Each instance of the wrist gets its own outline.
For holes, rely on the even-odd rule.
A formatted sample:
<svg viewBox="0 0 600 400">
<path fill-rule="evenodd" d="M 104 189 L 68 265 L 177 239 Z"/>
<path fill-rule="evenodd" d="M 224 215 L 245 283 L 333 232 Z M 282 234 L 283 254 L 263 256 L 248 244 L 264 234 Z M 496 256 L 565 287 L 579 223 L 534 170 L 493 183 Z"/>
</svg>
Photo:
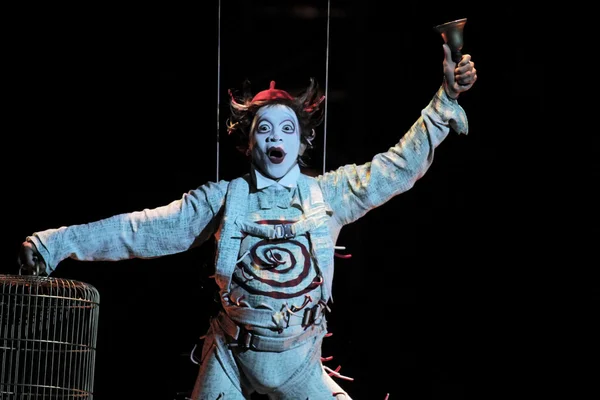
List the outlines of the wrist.
<svg viewBox="0 0 600 400">
<path fill-rule="evenodd" d="M 447 96 L 448 97 L 453 100 L 457 100 L 459 96 L 460 93 L 455 91 L 451 89 L 450 85 L 448 85 L 448 82 L 446 78 L 444 76 L 443 87 L 445 92 Z"/>
</svg>

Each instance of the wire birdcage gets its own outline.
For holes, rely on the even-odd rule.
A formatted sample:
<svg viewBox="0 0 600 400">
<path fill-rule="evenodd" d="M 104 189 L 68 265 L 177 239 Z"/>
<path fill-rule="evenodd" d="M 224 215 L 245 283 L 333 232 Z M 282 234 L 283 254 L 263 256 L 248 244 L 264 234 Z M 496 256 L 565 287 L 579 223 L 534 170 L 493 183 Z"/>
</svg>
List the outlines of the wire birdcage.
<svg viewBox="0 0 600 400">
<path fill-rule="evenodd" d="M 99 306 L 99 292 L 92 286 L 82 282 L 58 278 L 35 276 L 0 275 L 0 400 L 41 399 L 93 399 L 93 389 Z"/>
</svg>

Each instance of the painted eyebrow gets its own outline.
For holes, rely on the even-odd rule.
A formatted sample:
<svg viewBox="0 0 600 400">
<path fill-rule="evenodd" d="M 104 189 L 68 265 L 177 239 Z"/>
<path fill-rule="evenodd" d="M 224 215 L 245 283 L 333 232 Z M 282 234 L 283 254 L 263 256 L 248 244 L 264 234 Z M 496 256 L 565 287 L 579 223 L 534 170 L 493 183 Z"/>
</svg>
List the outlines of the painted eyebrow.
<svg viewBox="0 0 600 400">
<path fill-rule="evenodd" d="M 281 125 L 286 123 L 290 123 L 295 126 L 294 120 L 291 118 L 289 118 L 285 120 L 279 123 L 281 124 L 278 125 Z"/>
<path fill-rule="evenodd" d="M 273 125 L 271 121 L 269 119 L 262 117 L 257 121 L 257 125 L 261 124 L 261 123 L 265 122 L 271 125 Z"/>
</svg>

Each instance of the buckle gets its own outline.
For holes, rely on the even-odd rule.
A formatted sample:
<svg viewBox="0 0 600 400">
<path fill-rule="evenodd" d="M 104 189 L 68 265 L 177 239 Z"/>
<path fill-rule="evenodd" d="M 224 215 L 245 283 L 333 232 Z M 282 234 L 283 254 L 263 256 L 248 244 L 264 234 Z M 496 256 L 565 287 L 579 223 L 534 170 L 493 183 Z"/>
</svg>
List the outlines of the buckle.
<svg viewBox="0 0 600 400">
<path fill-rule="evenodd" d="M 229 344 L 229 347 L 238 347 L 245 350 L 250 349 L 255 349 L 254 340 L 254 336 L 251 332 L 244 328 L 240 328 L 239 332 L 235 340 Z"/>
<path fill-rule="evenodd" d="M 320 325 L 322 321 L 323 317 L 323 313 L 320 312 L 320 304 L 317 304 L 314 306 L 306 309 L 304 313 L 302 322 L 302 326 L 305 327 L 315 324 L 316 325 Z"/>
<path fill-rule="evenodd" d="M 275 239 L 288 239 L 294 237 L 295 235 L 292 228 L 292 224 L 280 224 L 274 226 L 275 234 L 274 240 Z"/>
</svg>

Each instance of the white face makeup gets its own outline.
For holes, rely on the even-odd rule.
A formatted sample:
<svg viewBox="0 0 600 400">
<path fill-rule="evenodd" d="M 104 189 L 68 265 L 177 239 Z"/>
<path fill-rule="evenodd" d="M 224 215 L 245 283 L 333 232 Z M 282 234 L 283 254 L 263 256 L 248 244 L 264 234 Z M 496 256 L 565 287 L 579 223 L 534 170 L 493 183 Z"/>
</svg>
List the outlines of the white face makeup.
<svg viewBox="0 0 600 400">
<path fill-rule="evenodd" d="M 300 137 L 298 120 L 293 110 L 284 105 L 277 104 L 266 106 L 259 109 L 255 117 L 253 133 L 250 143 L 253 163 L 263 174 L 273 179 L 279 179 L 286 175 L 297 163 L 300 146 Z"/>
</svg>

